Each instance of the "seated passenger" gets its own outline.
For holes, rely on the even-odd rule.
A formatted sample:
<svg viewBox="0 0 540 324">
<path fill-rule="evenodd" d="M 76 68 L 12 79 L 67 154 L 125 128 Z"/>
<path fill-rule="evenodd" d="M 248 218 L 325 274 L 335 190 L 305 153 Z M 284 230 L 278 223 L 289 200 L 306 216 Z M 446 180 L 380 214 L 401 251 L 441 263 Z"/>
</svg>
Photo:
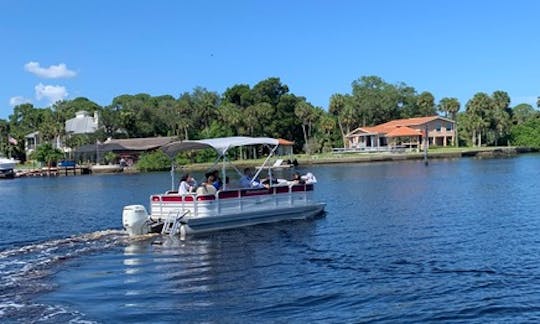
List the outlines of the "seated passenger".
<svg viewBox="0 0 540 324">
<path fill-rule="evenodd" d="M 306 173 L 306 175 L 300 177 L 306 181 L 304 182 L 308 184 L 317 183 L 317 180 L 315 176 L 310 172 Z"/>
<path fill-rule="evenodd" d="M 186 173 L 181 177 L 178 192 L 180 195 L 184 195 L 189 194 L 194 192 L 197 185 L 196 182 L 192 176 L 188 173 Z"/>
<path fill-rule="evenodd" d="M 302 178 L 298 172 L 295 172 L 291 180 L 292 184 L 305 184 L 305 180 Z"/>
<path fill-rule="evenodd" d="M 210 174 L 206 180 L 207 181 L 203 182 L 197 189 L 196 192 L 197 195 L 207 195 L 211 194 L 215 195 L 216 193 L 216 189 L 212 184 L 215 180 L 214 176 Z"/>
<path fill-rule="evenodd" d="M 216 170 L 215 169 L 212 173 L 212 174 L 214 177 L 214 182 L 212 183 L 216 190 L 220 190 L 222 188 L 223 184 L 223 183 L 220 177 L 219 176 L 219 172 Z"/>
<path fill-rule="evenodd" d="M 253 180 L 253 175 L 251 169 L 252 168 L 245 168 L 244 170 L 244 174 L 241 178 L 240 180 L 240 184 L 241 188 L 264 188 L 264 187 L 258 180 L 254 179 Z"/>
<path fill-rule="evenodd" d="M 274 185 L 278 184 L 278 180 L 276 178 L 272 178 L 269 176 L 266 177 L 266 178 L 261 181 L 261 183 L 265 188 L 269 188 L 273 185 Z"/>
</svg>

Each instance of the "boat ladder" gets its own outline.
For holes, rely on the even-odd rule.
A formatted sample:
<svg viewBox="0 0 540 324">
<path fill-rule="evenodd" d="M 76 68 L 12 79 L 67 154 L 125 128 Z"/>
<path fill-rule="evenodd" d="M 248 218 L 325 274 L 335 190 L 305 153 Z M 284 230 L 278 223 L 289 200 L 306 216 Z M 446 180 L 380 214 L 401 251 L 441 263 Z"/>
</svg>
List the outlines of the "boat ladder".
<svg viewBox="0 0 540 324">
<path fill-rule="evenodd" d="M 190 213 L 190 210 L 186 210 L 181 214 L 182 210 L 177 210 L 175 211 L 170 211 L 164 221 L 163 226 L 161 233 L 162 234 L 168 234 L 171 236 L 177 234 L 181 225 L 181 221 L 186 215 Z"/>
</svg>

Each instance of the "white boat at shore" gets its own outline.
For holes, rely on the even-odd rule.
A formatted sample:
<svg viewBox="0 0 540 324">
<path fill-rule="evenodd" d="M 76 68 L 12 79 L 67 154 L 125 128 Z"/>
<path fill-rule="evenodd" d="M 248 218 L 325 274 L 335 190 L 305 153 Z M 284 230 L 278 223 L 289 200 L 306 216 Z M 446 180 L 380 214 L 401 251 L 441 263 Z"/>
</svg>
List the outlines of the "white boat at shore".
<svg viewBox="0 0 540 324">
<path fill-rule="evenodd" d="M 14 170 L 16 165 L 19 161 L 12 158 L 7 159 L 9 158 L 0 157 L 0 178 L 13 178 L 15 174 Z"/>
<path fill-rule="evenodd" d="M 288 220 L 307 219 L 323 213 L 325 204 L 314 199 L 313 195 L 316 179 L 312 174 L 308 174 L 301 183 L 273 178 L 271 168 L 267 172 L 271 183 L 268 187 L 249 189 L 228 187 L 225 182 L 222 189 L 215 194 L 198 195 L 194 193 L 181 195 L 174 191 L 150 195 L 150 214 L 143 205 L 130 205 L 124 207 L 122 215 L 123 226 L 130 236 L 156 232 L 173 235 L 179 234 L 183 237 L 187 234 L 199 233 Z M 242 173 L 227 159 L 227 152 L 231 149 L 242 146 L 263 145 L 271 151 L 261 167 L 266 165 L 275 152 L 279 144 L 277 139 L 262 137 L 258 138 L 248 137 L 227 137 L 213 139 L 173 142 L 164 146 L 162 150 L 171 157 L 182 151 L 212 149 L 217 152 L 221 163 L 222 179 L 227 179 L 226 166 L 231 166 L 238 174 Z M 254 177 L 256 179 L 264 168 L 259 168 Z"/>
</svg>

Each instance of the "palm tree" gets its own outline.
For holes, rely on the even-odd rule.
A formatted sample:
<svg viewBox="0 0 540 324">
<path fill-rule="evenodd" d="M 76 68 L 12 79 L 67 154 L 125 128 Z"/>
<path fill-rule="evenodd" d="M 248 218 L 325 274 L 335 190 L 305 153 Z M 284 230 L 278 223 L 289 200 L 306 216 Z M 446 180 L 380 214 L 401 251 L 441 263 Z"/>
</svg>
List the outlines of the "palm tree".
<svg viewBox="0 0 540 324">
<path fill-rule="evenodd" d="M 456 122 L 455 131 L 455 135 L 453 139 L 452 138 L 453 143 L 451 144 L 458 146 L 459 146 L 458 136 L 457 113 L 460 109 L 460 104 L 457 98 L 447 98 L 445 97 L 440 100 L 438 107 L 440 111 L 445 113 L 446 118 L 449 114 L 451 119 Z"/>
</svg>

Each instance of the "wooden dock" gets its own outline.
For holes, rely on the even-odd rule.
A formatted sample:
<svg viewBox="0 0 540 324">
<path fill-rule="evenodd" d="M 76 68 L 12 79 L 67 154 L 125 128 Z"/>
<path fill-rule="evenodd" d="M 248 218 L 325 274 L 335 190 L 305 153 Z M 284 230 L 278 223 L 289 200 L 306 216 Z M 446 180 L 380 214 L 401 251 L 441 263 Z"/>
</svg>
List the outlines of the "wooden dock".
<svg viewBox="0 0 540 324">
<path fill-rule="evenodd" d="M 62 176 L 67 176 L 72 175 L 70 176 L 83 175 L 88 175 L 92 173 L 91 166 L 76 166 L 74 167 L 53 167 L 49 168 L 45 167 L 44 168 L 34 169 L 18 170 L 15 175 L 15 177 L 29 177 Z"/>
</svg>

